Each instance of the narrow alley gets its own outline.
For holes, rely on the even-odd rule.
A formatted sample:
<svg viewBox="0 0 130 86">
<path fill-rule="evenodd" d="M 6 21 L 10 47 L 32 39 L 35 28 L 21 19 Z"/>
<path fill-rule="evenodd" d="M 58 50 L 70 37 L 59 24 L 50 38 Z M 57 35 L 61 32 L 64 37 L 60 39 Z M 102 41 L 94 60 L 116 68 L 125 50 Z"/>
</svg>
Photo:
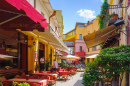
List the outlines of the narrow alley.
<svg viewBox="0 0 130 86">
<path fill-rule="evenodd" d="M 83 72 L 76 72 L 78 73 L 74 75 L 73 78 L 70 78 L 69 76 L 69 80 L 65 81 L 58 80 L 56 83 L 56 86 L 84 86 L 81 84 L 83 76 Z M 53 86 L 55 86 L 54 84 Z"/>
</svg>

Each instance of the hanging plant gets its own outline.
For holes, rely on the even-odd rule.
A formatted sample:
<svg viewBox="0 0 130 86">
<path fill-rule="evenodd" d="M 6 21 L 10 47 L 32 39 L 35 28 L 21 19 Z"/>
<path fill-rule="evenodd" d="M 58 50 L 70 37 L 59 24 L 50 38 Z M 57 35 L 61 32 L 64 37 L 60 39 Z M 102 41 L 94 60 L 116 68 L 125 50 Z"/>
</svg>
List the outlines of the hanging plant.
<svg viewBox="0 0 130 86">
<path fill-rule="evenodd" d="M 102 29 L 103 27 L 104 22 L 106 15 L 108 7 L 108 5 L 107 0 L 104 0 L 104 2 L 101 7 L 101 11 L 99 16 L 98 14 L 98 20 L 100 21 L 99 24 L 99 29 Z"/>
</svg>

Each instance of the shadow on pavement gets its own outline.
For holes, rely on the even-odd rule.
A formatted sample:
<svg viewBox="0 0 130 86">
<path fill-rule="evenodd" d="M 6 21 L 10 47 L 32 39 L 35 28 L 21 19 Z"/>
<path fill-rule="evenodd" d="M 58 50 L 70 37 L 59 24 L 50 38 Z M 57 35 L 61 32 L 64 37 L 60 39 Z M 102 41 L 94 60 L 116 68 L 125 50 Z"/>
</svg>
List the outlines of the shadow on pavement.
<svg viewBox="0 0 130 86">
<path fill-rule="evenodd" d="M 73 86 L 84 86 L 81 84 L 82 80 L 78 80 Z"/>
</svg>

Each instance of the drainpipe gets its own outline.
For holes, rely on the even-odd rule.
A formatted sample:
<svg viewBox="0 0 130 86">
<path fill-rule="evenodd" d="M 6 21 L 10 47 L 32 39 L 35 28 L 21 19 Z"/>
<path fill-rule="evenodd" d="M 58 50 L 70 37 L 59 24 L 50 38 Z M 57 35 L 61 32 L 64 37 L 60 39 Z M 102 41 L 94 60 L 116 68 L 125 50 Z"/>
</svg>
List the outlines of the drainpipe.
<svg viewBox="0 0 130 86">
<path fill-rule="evenodd" d="M 49 17 L 49 27 L 50 25 L 50 18 L 56 15 L 56 11 L 52 12 L 54 13 Z"/>
</svg>

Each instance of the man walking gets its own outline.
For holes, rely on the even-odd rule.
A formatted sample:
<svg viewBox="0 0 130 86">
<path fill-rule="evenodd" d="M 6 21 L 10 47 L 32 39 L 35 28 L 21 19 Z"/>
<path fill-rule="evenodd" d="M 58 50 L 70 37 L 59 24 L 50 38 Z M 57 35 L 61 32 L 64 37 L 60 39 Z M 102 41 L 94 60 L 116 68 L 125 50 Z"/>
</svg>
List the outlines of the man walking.
<svg viewBox="0 0 130 86">
<path fill-rule="evenodd" d="M 58 67 L 58 64 L 55 58 L 54 60 L 54 64 L 53 68 L 55 72 Z"/>
<path fill-rule="evenodd" d="M 41 58 L 40 59 L 40 71 L 44 71 L 44 57 L 43 57 Z"/>
</svg>

